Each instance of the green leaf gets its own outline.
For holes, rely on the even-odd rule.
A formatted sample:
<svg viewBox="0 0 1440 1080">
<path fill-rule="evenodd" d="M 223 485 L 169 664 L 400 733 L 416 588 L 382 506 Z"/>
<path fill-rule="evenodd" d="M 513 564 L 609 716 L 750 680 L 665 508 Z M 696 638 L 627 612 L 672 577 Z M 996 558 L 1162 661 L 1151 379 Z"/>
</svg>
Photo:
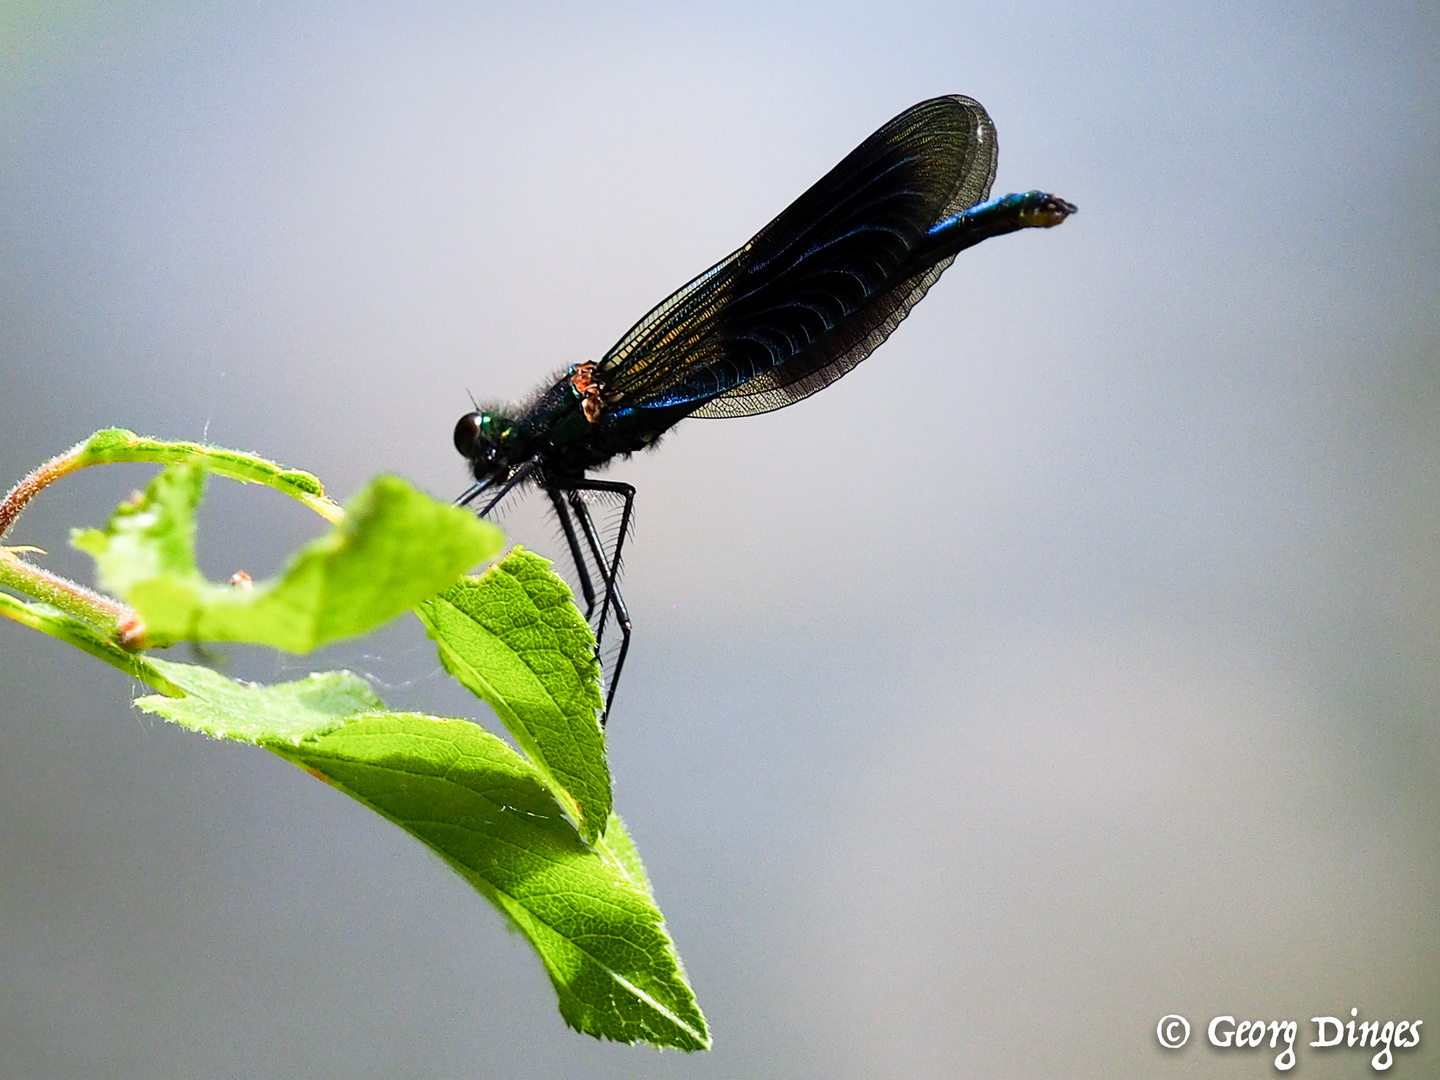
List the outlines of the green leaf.
<svg viewBox="0 0 1440 1080">
<path fill-rule="evenodd" d="M 74 449 L 75 465 L 81 467 L 110 462 L 153 462 L 167 465 L 195 461 L 202 463 L 207 470 L 245 482 L 263 484 L 305 502 L 324 497 L 324 490 L 317 476 L 300 470 L 288 469 L 272 461 L 247 452 L 190 442 L 163 440 L 140 436 L 127 429 L 114 428 L 97 431 Z"/>
<path fill-rule="evenodd" d="M 195 515 L 205 493 L 207 473 L 197 464 L 190 463 L 167 467 L 151 483 L 144 494 L 118 506 L 105 530 L 72 530 L 71 545 L 95 558 L 101 588 L 126 598 L 139 583 L 168 575 L 201 588 L 205 584 L 194 563 Z"/>
<path fill-rule="evenodd" d="M 696 1050 L 710 1047 L 708 1031 L 653 900 L 628 870 L 584 842 L 536 769 L 501 741 L 470 722 L 377 710 L 378 701 L 354 675 L 336 673 L 271 687 L 240 684 L 188 665 L 151 661 L 189 696 L 179 700 L 151 695 L 136 702 L 142 708 L 209 734 L 260 744 L 367 805 L 425 842 L 511 919 L 537 950 L 558 994 L 561 1013 L 574 1028 L 598 1037 Z"/>
<path fill-rule="evenodd" d="M 207 668 L 150 658 L 150 662 L 186 695 L 182 697 L 145 697 L 136 702 L 143 709 L 161 715 L 172 722 L 207 735 L 275 749 L 286 746 L 292 747 L 336 729 L 355 715 L 386 712 L 386 707 L 364 679 L 347 671 L 312 674 L 304 679 L 270 686 L 238 682 Z"/>
<path fill-rule="evenodd" d="M 478 578 L 464 578 L 416 609 L 431 638 L 436 641 L 443 664 L 463 685 L 490 704 L 562 803 L 574 814 L 586 839 L 593 841 L 602 832 L 611 812 L 611 783 L 598 714 L 602 701 L 593 636 L 565 584 L 542 557 L 519 548 Z"/>
<path fill-rule="evenodd" d="M 332 532 L 300 549 L 278 579 L 245 589 L 208 583 L 196 571 L 193 558 L 194 512 L 204 487 L 197 462 L 168 467 L 152 482 L 142 498 L 119 508 L 106 529 L 78 533 L 72 542 L 95 556 L 104 584 L 138 609 L 146 623 L 146 645 L 163 645 L 182 640 L 239 641 L 268 645 L 299 653 L 373 629 L 442 589 L 469 567 L 498 553 L 503 542 L 498 529 L 469 513 L 429 498 L 393 476 L 375 479 L 350 502 L 345 518 Z"/>
<path fill-rule="evenodd" d="M 633 883 L 642 888 L 653 900 L 655 895 L 640 856 L 621 818 L 616 814 L 612 813 L 606 828 L 603 839 L 596 845 L 613 861 L 624 870 Z"/>
</svg>

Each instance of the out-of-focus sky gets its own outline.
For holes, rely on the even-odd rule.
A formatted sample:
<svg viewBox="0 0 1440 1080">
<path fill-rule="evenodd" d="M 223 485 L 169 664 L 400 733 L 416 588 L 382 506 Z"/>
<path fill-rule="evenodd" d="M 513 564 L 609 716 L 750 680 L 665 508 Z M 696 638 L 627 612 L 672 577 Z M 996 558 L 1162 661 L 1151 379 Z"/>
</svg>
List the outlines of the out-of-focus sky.
<svg viewBox="0 0 1440 1080">
<path fill-rule="evenodd" d="M 449 497 L 465 484 L 449 433 L 470 400 L 521 396 L 565 364 L 598 356 L 651 304 L 742 242 L 882 122 L 921 98 L 958 91 L 982 100 L 999 126 L 999 192 L 1044 187 L 1081 206 L 1061 229 L 1010 236 L 965 253 L 879 353 L 822 395 L 764 418 L 684 422 L 659 449 L 610 470 L 640 488 L 625 585 L 637 632 L 610 730 L 618 804 L 640 846 L 717 1042 L 709 1056 L 602 1045 L 565 1029 L 538 961 L 488 906 L 418 843 L 275 757 L 179 732 L 131 711 L 128 679 L 18 625 L 0 625 L 0 1070 L 6 1078 L 316 1076 L 1256 1077 L 1275 1052 L 1212 1050 L 1202 1040 L 1210 1016 L 1301 1021 L 1300 1071 L 1313 1078 L 1367 1073 L 1368 1052 L 1308 1049 L 1314 1015 L 1427 1021 L 1391 1075 L 1434 1075 L 1440 1002 L 1440 14 L 1430 5 L 1273 4 L 405 5 L 16 4 L 0 16 L 0 464 L 0 486 L 102 425 L 242 447 L 320 474 L 339 497 L 385 470 Z M 342 664 L 367 673 L 392 704 L 488 719 L 443 676 L 417 625 L 308 659 L 232 649 L 228 672 L 270 680 Z M 319 524 L 273 495 L 215 484 L 201 548 L 210 573 L 268 572 Z M 100 521 L 146 472 L 96 468 L 42 495 L 10 539 L 51 549 L 51 566 L 86 574 L 65 530 Z M 1160 1050 L 1154 1027 L 1169 1012 L 1195 1025 L 1188 1047 Z"/>
</svg>

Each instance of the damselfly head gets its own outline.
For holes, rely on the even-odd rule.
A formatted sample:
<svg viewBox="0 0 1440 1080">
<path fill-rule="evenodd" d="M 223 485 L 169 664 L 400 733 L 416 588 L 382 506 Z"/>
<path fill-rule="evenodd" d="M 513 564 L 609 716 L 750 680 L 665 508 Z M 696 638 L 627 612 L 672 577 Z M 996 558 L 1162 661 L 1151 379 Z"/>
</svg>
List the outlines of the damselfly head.
<svg viewBox="0 0 1440 1080">
<path fill-rule="evenodd" d="M 513 434 L 514 422 L 512 418 L 486 410 L 476 410 L 462 416 L 455 427 L 454 443 L 458 451 L 472 463 L 472 469 L 478 481 L 508 473 L 511 464 L 506 453 L 506 444 Z"/>
</svg>

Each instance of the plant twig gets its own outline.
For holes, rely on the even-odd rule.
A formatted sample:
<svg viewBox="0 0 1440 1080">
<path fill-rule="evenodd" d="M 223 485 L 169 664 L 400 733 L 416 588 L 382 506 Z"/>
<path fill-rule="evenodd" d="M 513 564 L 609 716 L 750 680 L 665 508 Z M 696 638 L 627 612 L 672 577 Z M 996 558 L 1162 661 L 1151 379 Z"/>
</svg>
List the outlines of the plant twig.
<svg viewBox="0 0 1440 1080">
<path fill-rule="evenodd" d="M 29 501 L 49 484 L 81 467 L 82 454 L 90 441 L 86 440 L 42 464 L 16 484 L 0 503 L 0 542 L 4 538 Z"/>
</svg>

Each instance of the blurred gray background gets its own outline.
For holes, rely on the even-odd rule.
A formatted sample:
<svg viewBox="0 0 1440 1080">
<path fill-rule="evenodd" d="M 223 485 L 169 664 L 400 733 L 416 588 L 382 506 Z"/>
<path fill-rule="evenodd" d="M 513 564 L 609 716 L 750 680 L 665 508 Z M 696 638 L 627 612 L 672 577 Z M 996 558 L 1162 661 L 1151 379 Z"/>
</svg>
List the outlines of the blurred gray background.
<svg viewBox="0 0 1440 1080">
<path fill-rule="evenodd" d="M 128 707 L 137 688 L 117 672 L 8 622 L 0 628 L 0 1075 L 8 1077 L 1263 1077 L 1274 1052 L 1217 1052 L 1202 1043 L 1210 1016 L 1302 1020 L 1321 1014 L 1426 1021 L 1422 1047 L 1399 1055 L 1392 1076 L 1436 1076 L 1440 1033 L 1440 618 L 1440 214 L 1440 14 L 1423 4 L 996 5 L 891 2 L 871 5 L 291 4 L 16 4 L 0 18 L 0 486 L 102 425 L 247 448 L 320 474 L 339 498 L 386 470 L 449 498 L 466 482 L 449 433 L 470 400 L 520 397 L 563 365 L 598 356 L 651 304 L 742 242 L 881 123 L 918 99 L 961 91 L 985 103 L 1000 130 L 999 192 L 1045 187 L 1081 206 L 1064 228 L 1009 237 L 965 253 L 881 352 L 823 395 L 760 419 L 683 423 L 658 451 L 612 469 L 641 492 L 625 584 L 637 635 L 610 729 L 618 802 L 641 848 L 717 1041 L 713 1054 L 688 1056 L 599 1043 L 565 1029 L 530 947 L 418 843 L 275 757 L 179 732 Z M 272 680 L 339 665 L 366 672 L 392 704 L 491 719 L 445 677 L 410 619 L 373 639 L 311 658 L 229 649 L 229 673 Z M 273 494 L 216 482 L 201 543 L 208 572 L 267 574 L 321 523 Z M 90 574 L 64 544 L 68 526 L 98 523 L 147 471 L 93 469 L 42 495 L 11 538 L 51 549 L 50 566 Z M 1369 1053 L 1301 1048 L 1298 1076 L 1365 1076 Z M 1197 1028 L 1184 1050 L 1160 1050 L 1155 1022 L 1173 1011 Z"/>
</svg>

